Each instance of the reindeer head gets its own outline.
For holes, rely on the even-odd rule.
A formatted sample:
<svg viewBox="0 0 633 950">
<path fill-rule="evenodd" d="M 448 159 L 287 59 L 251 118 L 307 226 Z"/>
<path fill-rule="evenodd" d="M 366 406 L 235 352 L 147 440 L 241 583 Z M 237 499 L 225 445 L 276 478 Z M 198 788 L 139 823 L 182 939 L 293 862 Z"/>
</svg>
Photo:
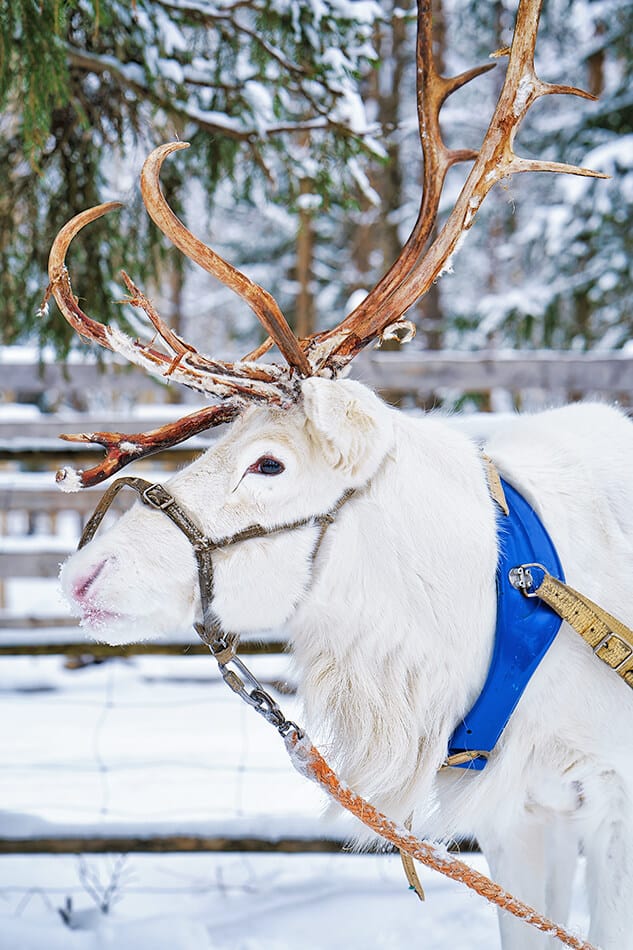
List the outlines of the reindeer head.
<svg viewBox="0 0 633 950">
<path fill-rule="evenodd" d="M 391 412 L 363 387 L 337 378 L 361 348 L 407 322 L 401 318 L 443 271 L 493 184 L 517 172 L 539 170 L 597 176 L 589 170 L 563 164 L 521 158 L 513 151 L 514 136 L 529 107 L 540 97 L 560 92 L 594 98 L 578 89 L 544 83 L 534 73 L 534 51 L 540 8 L 540 0 L 521 0 L 511 49 L 504 86 L 480 150 L 448 149 L 442 139 L 438 115 L 447 96 L 493 66 L 485 65 L 448 79 L 438 74 L 432 55 L 430 5 L 419 0 L 417 52 L 418 112 L 424 167 L 424 188 L 417 221 L 396 262 L 360 305 L 334 329 L 298 341 L 273 298 L 191 234 L 166 204 L 158 179 L 165 157 L 187 144 L 161 145 L 146 161 L 141 178 L 144 201 L 153 220 L 183 252 L 238 293 L 249 304 L 269 335 L 267 342 L 240 361 L 229 365 L 199 353 L 167 327 L 143 293 L 124 275 L 132 304 L 143 309 L 157 331 L 158 343 L 143 344 L 86 316 L 74 298 L 64 260 L 69 243 L 82 227 L 118 205 L 112 202 L 84 212 L 65 225 L 52 247 L 49 264 L 50 289 L 65 317 L 81 335 L 121 354 L 144 368 L 217 398 L 217 403 L 152 432 L 133 436 L 100 432 L 64 438 L 101 443 L 107 450 L 104 462 L 71 478 L 67 469 L 58 475 L 63 488 L 96 484 L 130 462 L 228 420 L 233 428 L 217 445 L 169 483 L 170 490 L 211 539 L 230 535 L 256 523 L 271 527 L 326 512 L 346 490 L 365 484 L 376 472 L 394 440 Z M 107 534 L 98 537 L 70 560 L 62 572 L 65 589 L 82 611 L 87 622 L 112 638 L 157 634 L 196 617 L 196 567 L 190 544 L 164 516 L 137 505 Z M 283 622 L 308 590 L 316 528 L 308 526 L 218 550 L 214 608 L 228 626 L 235 630 L 260 628 Z M 472 169 L 443 228 L 425 250 L 433 229 L 446 173 L 454 163 L 472 161 Z M 288 366 L 258 362 L 273 344 L 277 344 Z"/>
<path fill-rule="evenodd" d="M 234 543 L 213 552 L 213 611 L 224 628 L 238 633 L 269 628 L 285 622 L 310 589 L 316 548 L 321 536 L 321 525 L 311 518 L 332 510 L 345 493 L 368 484 L 393 443 L 392 411 L 360 383 L 312 378 L 302 382 L 300 403 L 286 409 L 254 406 L 245 410 L 213 448 L 167 483 L 169 491 L 192 517 L 197 527 L 212 541 L 234 537 L 254 525 L 274 534 Z M 192 546 L 186 536 L 162 513 L 138 503 L 108 531 L 99 535 L 67 561 L 61 573 L 64 592 L 96 636 L 113 642 L 159 635 L 201 620 L 197 566 Z"/>
</svg>

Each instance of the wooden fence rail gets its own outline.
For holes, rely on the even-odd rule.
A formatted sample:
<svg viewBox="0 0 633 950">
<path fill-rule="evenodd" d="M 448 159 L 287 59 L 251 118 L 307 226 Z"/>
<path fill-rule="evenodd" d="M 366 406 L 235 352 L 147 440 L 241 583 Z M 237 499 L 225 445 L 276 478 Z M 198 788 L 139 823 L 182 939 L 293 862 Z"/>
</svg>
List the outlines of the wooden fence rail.
<svg viewBox="0 0 633 950">
<path fill-rule="evenodd" d="M 398 353 L 377 351 L 361 355 L 353 365 L 355 375 L 377 390 L 424 395 L 444 389 L 458 390 L 463 393 L 484 392 L 500 389 L 513 393 L 530 390 L 572 394 L 577 398 L 578 394 L 599 393 L 612 397 L 633 395 L 633 355 L 620 352 L 583 354 L 557 351 L 535 351 L 417 352 L 405 349 Z"/>
<path fill-rule="evenodd" d="M 165 384 L 125 364 L 117 365 L 110 360 L 100 363 L 79 360 L 65 364 L 54 362 L 35 363 L 32 359 L 7 359 L 8 350 L 0 351 L 0 380 L 3 391 L 16 401 L 24 401 L 25 397 L 36 398 L 46 394 L 49 402 L 61 399 L 82 405 L 87 399 L 94 400 L 99 391 L 127 399 L 144 395 L 150 401 L 169 401 L 170 391 Z"/>
<path fill-rule="evenodd" d="M 15 548 L 9 543 L 4 542 L 0 551 L 0 580 L 5 580 L 11 578 L 54 578 L 58 575 L 61 562 L 65 560 L 73 550 L 68 546 L 51 547 L 45 550 L 26 550 Z"/>
<path fill-rule="evenodd" d="M 88 854 L 93 853 L 124 854 L 136 852 L 148 853 L 245 852 L 270 853 L 329 853 L 343 851 L 346 843 L 343 839 L 322 837 L 314 838 L 286 837 L 279 838 L 257 837 L 228 837 L 216 836 L 210 837 L 197 835 L 99 836 L 86 835 L 79 837 L 58 836 L 52 837 L 0 838 L 0 855 L 25 854 Z"/>
<path fill-rule="evenodd" d="M 397 352 L 375 350 L 361 354 L 353 363 L 353 375 L 377 389 L 393 392 L 426 394 L 443 388 L 456 389 L 466 392 L 485 392 L 497 388 L 515 392 L 525 389 L 537 389 L 575 393 L 633 394 L 633 354 L 624 351 L 578 353 L 567 351 L 482 350 L 478 351 L 419 351 L 406 347 Z M 3 363 L 0 358 L 0 380 L 4 391 L 20 402 L 24 397 L 53 392 L 85 399 L 88 394 L 102 391 L 128 400 L 142 393 L 151 393 L 150 402 L 168 402 L 170 396 L 177 392 L 135 370 L 108 365 L 102 369 L 94 364 L 72 363 L 65 366 L 49 363 L 41 367 L 31 362 Z"/>
<path fill-rule="evenodd" d="M 181 641 L 173 642 L 150 641 L 139 643 L 132 643 L 113 646 L 91 641 L 65 641 L 41 643 L 12 643 L 0 638 L 0 656 L 51 656 L 55 655 L 74 656 L 89 656 L 99 659 L 107 659 L 117 657 L 146 656 L 180 656 L 209 655 L 209 648 L 200 641 L 189 643 Z M 247 655 L 279 654 L 285 652 L 288 645 L 285 640 L 276 639 L 250 642 L 246 641 L 241 642 L 237 651 L 240 656 Z"/>
</svg>

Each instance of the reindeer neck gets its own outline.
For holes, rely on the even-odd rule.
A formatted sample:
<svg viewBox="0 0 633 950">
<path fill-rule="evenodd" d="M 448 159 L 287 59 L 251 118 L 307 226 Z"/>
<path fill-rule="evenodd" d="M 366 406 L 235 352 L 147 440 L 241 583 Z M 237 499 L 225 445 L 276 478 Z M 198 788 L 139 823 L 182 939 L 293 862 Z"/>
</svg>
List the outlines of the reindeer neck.
<svg viewBox="0 0 633 950">
<path fill-rule="evenodd" d="M 494 637 L 496 545 L 495 513 L 476 446 L 436 422 L 427 427 L 424 420 L 407 424 L 395 450 L 367 490 L 349 505 L 322 545 L 313 586 L 291 620 L 290 631 L 310 730 L 321 723 L 323 736 L 339 759 L 346 780 L 370 794 L 374 788 L 389 800 L 403 794 L 403 785 L 431 776 L 444 755 L 448 738 L 459 717 L 464 715 L 481 687 L 489 662 Z M 403 494 L 411 498 L 411 506 L 401 504 Z"/>
</svg>

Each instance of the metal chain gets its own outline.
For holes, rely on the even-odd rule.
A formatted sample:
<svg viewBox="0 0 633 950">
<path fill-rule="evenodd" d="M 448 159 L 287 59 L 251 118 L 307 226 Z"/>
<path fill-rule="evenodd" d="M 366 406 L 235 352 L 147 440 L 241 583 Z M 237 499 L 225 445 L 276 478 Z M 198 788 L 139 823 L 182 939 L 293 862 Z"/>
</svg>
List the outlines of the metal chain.
<svg viewBox="0 0 633 950">
<path fill-rule="evenodd" d="M 216 659 L 223 680 L 240 698 L 273 725 L 285 739 L 292 731 L 298 739 L 303 738 L 303 730 L 294 722 L 287 719 L 277 702 L 264 688 L 262 684 L 235 654 L 233 640 L 223 635 L 208 644 L 210 651 Z"/>
</svg>

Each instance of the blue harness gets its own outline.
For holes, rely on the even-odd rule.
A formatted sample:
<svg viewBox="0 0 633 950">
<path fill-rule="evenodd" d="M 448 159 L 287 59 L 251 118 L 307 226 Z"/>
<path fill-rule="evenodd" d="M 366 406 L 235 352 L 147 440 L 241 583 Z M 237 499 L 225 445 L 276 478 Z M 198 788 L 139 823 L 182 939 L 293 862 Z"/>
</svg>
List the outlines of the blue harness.
<svg viewBox="0 0 633 950">
<path fill-rule="evenodd" d="M 528 598 L 510 583 L 509 572 L 520 565 L 543 565 L 551 576 L 564 581 L 564 574 L 556 550 L 548 533 L 534 510 L 520 494 L 502 479 L 509 514 L 500 520 L 498 529 L 499 559 L 496 576 L 497 596 L 497 615 L 494 650 L 488 674 L 481 693 L 470 711 L 455 730 L 449 742 L 449 766 L 482 771 L 488 759 L 538 665 L 552 643 L 562 623 L 562 619 L 539 598 Z M 450 763 L 450 757 L 461 753 L 473 753 L 473 757 L 457 763 Z"/>
</svg>

